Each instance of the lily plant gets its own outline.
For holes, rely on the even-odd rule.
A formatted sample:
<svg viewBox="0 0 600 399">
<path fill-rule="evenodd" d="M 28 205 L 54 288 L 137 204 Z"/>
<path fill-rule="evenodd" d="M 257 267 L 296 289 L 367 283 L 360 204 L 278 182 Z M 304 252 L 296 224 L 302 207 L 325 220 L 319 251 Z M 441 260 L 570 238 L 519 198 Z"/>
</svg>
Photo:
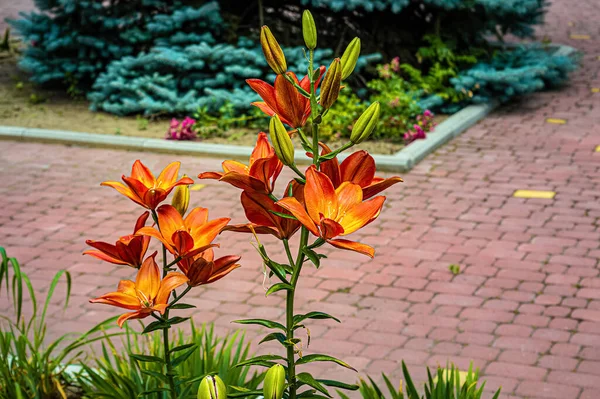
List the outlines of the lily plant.
<svg viewBox="0 0 600 399">
<path fill-rule="evenodd" d="M 301 294 L 297 284 L 308 262 L 319 268 L 325 256 L 319 250 L 323 246 L 352 251 L 371 257 L 375 254 L 374 247 L 346 238 L 379 217 L 386 198 L 377 194 L 403 180 L 398 177 L 382 178 L 376 176 L 375 161 L 366 151 L 356 151 L 339 163 L 337 156 L 370 136 L 379 121 L 379 103 L 372 104 L 356 119 L 349 142 L 336 149 L 331 149 L 319 140 L 319 129 L 339 95 L 343 81 L 349 77 L 355 68 L 360 51 L 360 39 L 352 40 L 340 58 L 335 58 L 328 68 L 313 65 L 318 32 L 311 14 L 306 10 L 302 17 L 303 36 L 307 49 L 308 70 L 300 81 L 287 67 L 284 53 L 267 25 L 261 28 L 260 39 L 266 61 L 277 75 L 273 85 L 257 79 L 246 81 L 265 101 L 252 103 L 270 117 L 269 134 L 261 132 L 247 164 L 235 161 L 223 161 L 223 172 L 205 172 L 198 174 L 198 179 L 215 179 L 241 189 L 240 202 L 247 219 L 247 223 L 231 224 L 229 218 L 209 219 L 207 208 L 197 207 L 189 211 L 189 187 L 194 181 L 186 176 L 179 178 L 180 163 L 172 162 L 155 178 L 151 171 L 139 160 L 134 163 L 130 177 L 122 176 L 123 183 L 110 181 L 101 185 L 112 187 L 146 210 L 138 218 L 132 235 L 122 237 L 114 244 L 87 240 L 94 249 L 84 252 L 101 260 L 137 269 L 135 280 L 122 280 L 115 291 L 89 301 L 123 308 L 128 311 L 117 320 L 120 327 L 130 319 L 154 318 L 143 331 L 163 331 L 164 357 L 141 354 L 131 354 L 137 361 L 162 363 L 165 375 L 156 375 L 163 383 L 159 390 L 166 399 L 189 398 L 191 382 L 203 379 L 197 394 L 199 399 L 211 399 L 263 395 L 267 399 L 311 397 L 331 397 L 330 388 L 356 390 L 359 386 L 314 376 L 301 369 L 303 365 L 314 362 L 330 362 L 352 369 L 346 362 L 325 354 L 302 354 L 302 339 L 295 333 L 313 319 L 339 319 L 318 310 L 303 314 L 295 313 L 295 297 Z M 179 375 L 177 366 L 198 349 L 192 345 L 172 347 L 169 332 L 172 327 L 187 318 L 171 315 L 175 310 L 192 308 L 182 300 L 190 290 L 217 281 L 239 267 L 240 256 L 227 255 L 214 259 L 218 244 L 213 242 L 222 233 L 253 233 L 266 272 L 277 281 L 266 290 L 267 296 L 277 292 L 285 293 L 285 320 L 251 319 L 237 320 L 236 323 L 258 325 L 270 330 L 261 342 L 275 341 L 281 344 L 282 353 L 257 356 L 240 363 L 239 367 L 268 367 L 262 391 L 250 391 L 241 387 L 230 393 L 217 375 L 199 376 Z M 284 261 L 272 259 L 257 237 L 261 234 L 270 234 L 278 239 L 285 254 Z M 302 170 L 296 159 L 292 135 L 297 135 L 310 165 Z M 156 262 L 157 252 L 145 256 L 152 237 L 162 244 L 162 267 Z M 284 167 L 289 168 L 296 176 L 279 188 L 277 181 Z M 171 205 L 163 203 L 174 189 Z M 297 251 L 292 251 L 291 240 L 297 241 Z M 151 227 L 145 224 L 150 215 L 154 223 Z"/>
</svg>

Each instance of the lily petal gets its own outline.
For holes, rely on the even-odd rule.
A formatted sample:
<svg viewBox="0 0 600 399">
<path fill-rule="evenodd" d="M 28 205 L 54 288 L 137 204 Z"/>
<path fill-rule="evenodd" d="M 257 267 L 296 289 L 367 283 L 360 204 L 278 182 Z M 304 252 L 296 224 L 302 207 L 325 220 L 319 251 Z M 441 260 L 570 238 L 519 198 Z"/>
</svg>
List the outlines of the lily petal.
<svg viewBox="0 0 600 399">
<path fill-rule="evenodd" d="M 354 206 L 347 211 L 342 220 L 339 221 L 344 229 L 344 235 L 349 234 L 365 226 L 377 218 L 383 206 L 386 197 L 382 196 L 378 196 Z"/>
<path fill-rule="evenodd" d="M 100 297 L 88 300 L 91 303 L 101 303 L 110 305 L 126 309 L 133 310 L 137 310 L 141 308 L 141 305 L 139 300 L 136 296 L 132 296 L 121 292 L 112 292 L 100 296 Z"/>
<path fill-rule="evenodd" d="M 304 195 L 307 211 L 313 221 L 318 222 L 321 218 L 321 213 L 325 218 L 336 219 L 338 207 L 337 197 L 332 182 L 324 173 L 320 172 L 313 165 L 306 171 L 306 183 L 304 189 Z"/>
<path fill-rule="evenodd" d="M 364 199 L 368 199 L 390 187 L 395 184 L 404 181 L 399 177 L 395 176 L 388 179 L 375 178 L 373 182 L 369 185 L 363 188 L 363 195 Z"/>
<path fill-rule="evenodd" d="M 156 187 L 162 188 L 166 190 L 166 189 L 174 184 L 177 178 L 179 172 L 180 166 L 180 162 L 176 161 L 171 163 L 161 172 L 159 176 L 156 180 Z"/>
<path fill-rule="evenodd" d="M 170 293 L 175 289 L 184 284 L 188 282 L 188 278 L 181 273 L 177 272 L 169 272 L 166 276 L 160 283 L 160 287 L 157 295 L 155 300 L 155 304 L 166 304 L 168 300 Z"/>
<path fill-rule="evenodd" d="M 144 318 L 150 315 L 151 311 L 150 309 L 143 309 L 141 310 L 136 312 L 123 314 L 118 318 L 117 323 L 121 329 L 125 321 L 132 319 L 139 319 Z"/>
<path fill-rule="evenodd" d="M 140 268 L 137 275 L 135 284 L 137 291 L 146 296 L 149 302 L 152 302 L 158 292 L 160 284 L 160 270 L 153 257 L 148 257 L 144 262 Z"/>
<path fill-rule="evenodd" d="M 156 180 L 152 173 L 140 160 L 136 160 L 132 167 L 131 173 L 131 177 L 141 182 L 146 186 L 150 187 L 154 186 Z"/>
<path fill-rule="evenodd" d="M 286 197 L 277 202 L 277 206 L 278 205 L 287 210 L 293 215 L 312 233 L 316 236 L 320 236 L 319 231 L 314 221 L 309 215 L 304 207 L 296 198 L 292 197 Z"/>
<path fill-rule="evenodd" d="M 346 158 L 340 165 L 341 179 L 342 182 L 348 181 L 363 187 L 368 186 L 372 181 L 375 175 L 376 168 L 374 159 L 369 153 L 363 150 L 355 152 Z"/>
<path fill-rule="evenodd" d="M 106 181 L 101 183 L 101 186 L 107 186 L 113 188 L 123 195 L 129 198 L 140 205 L 145 206 L 141 198 L 128 187 L 123 184 L 119 182 L 113 181 Z"/>
<path fill-rule="evenodd" d="M 343 239 L 333 239 L 326 242 L 337 248 L 354 251 L 368 256 L 372 258 L 374 257 L 375 250 L 371 247 L 367 245 L 352 241 Z"/>
</svg>

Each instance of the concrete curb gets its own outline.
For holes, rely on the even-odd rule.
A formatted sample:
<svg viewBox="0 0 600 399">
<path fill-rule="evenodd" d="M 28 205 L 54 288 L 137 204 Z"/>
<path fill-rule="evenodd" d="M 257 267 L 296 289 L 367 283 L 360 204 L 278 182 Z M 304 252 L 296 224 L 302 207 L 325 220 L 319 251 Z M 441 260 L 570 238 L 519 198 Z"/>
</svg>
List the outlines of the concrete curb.
<svg viewBox="0 0 600 399">
<path fill-rule="evenodd" d="M 53 130 L 6 126 L 0 126 L 0 139 L 68 144 L 118 149 L 135 150 L 190 155 L 217 157 L 232 159 L 247 159 L 252 151 L 252 147 L 194 142 L 168 141 L 169 140 L 75 132 L 69 131 Z M 417 140 L 393 155 L 386 155 L 372 154 L 379 170 L 393 172 L 404 172 L 410 170 L 425 157 L 487 116 L 498 105 L 493 103 L 467 106 L 447 119 L 436 127 L 434 133 L 430 134 L 423 140 Z M 574 47 L 562 45 L 557 45 L 555 54 L 570 56 L 578 51 Z M 296 150 L 295 157 L 299 160 L 307 159 L 303 150 Z M 345 158 L 346 154 L 341 153 L 339 159 Z"/>
<path fill-rule="evenodd" d="M 215 144 L 196 142 L 170 141 L 169 140 L 75 132 L 67 131 L 6 126 L 0 126 L 0 139 L 33 142 L 45 142 L 117 149 L 134 150 L 190 155 L 217 157 L 246 160 L 252 152 L 253 147 L 221 144 Z M 378 170 L 394 172 L 404 172 L 409 170 L 427 155 L 464 131 L 486 116 L 495 107 L 491 105 L 471 105 L 454 114 L 437 126 L 434 133 L 428 135 L 426 139 L 415 141 L 398 152 L 392 155 L 385 155 L 373 154 Z M 307 159 L 304 151 L 296 150 L 295 158 L 299 160 Z M 344 159 L 346 154 L 342 153 L 339 158 Z"/>
</svg>

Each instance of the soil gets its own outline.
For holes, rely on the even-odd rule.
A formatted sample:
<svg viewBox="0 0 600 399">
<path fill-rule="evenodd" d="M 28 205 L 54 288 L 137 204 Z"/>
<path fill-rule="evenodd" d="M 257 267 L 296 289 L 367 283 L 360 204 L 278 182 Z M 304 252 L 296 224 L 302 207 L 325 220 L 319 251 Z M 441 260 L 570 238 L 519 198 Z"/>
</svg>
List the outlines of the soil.
<svg viewBox="0 0 600 399">
<path fill-rule="evenodd" d="M 51 90 L 39 87 L 28 81 L 28 76 L 16 66 L 18 56 L 14 53 L 0 53 L 0 125 L 62 130 L 114 135 L 119 135 L 152 138 L 164 138 L 169 125 L 170 118 L 155 118 L 147 119 L 140 116 L 121 117 L 106 113 L 89 111 L 89 102 L 82 96 L 70 96 L 63 90 Z M 250 146 L 254 146 L 256 139 L 257 129 L 232 129 L 219 133 L 219 137 L 202 138 L 202 142 Z M 378 154 L 393 154 L 405 146 L 401 143 L 378 140 L 365 142 L 356 147 Z M 338 148 L 344 142 L 328 142 L 331 148 Z M 436 118 L 437 124 L 446 117 L 441 116 Z"/>
</svg>

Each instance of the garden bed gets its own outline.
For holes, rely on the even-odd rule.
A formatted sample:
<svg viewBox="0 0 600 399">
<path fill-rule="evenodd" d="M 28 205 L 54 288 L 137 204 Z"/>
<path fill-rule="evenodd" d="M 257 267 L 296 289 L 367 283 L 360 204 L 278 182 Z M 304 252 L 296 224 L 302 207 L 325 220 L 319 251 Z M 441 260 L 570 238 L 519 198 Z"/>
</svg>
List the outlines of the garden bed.
<svg viewBox="0 0 600 399">
<path fill-rule="evenodd" d="M 16 67 L 17 57 L 10 55 L 0 59 L 0 125 L 7 126 L 55 130 L 157 139 L 164 138 L 169 125 L 170 118 L 164 117 L 144 118 L 140 116 L 117 116 L 102 112 L 93 112 L 89 110 L 89 103 L 84 97 L 75 93 L 70 95 L 61 90 L 41 89 L 28 81 L 27 75 Z M 245 146 L 253 146 L 256 141 L 257 129 L 241 128 L 234 128 L 218 132 L 216 136 L 197 140 L 197 142 Z M 406 146 L 402 143 L 385 140 L 363 142 L 357 147 L 375 154 L 392 155 Z M 438 124 L 446 119 L 448 115 L 436 115 L 434 121 Z M 343 141 L 329 141 L 333 148 L 343 145 Z M 266 131 L 268 124 L 268 120 L 265 116 L 264 125 Z"/>
</svg>

